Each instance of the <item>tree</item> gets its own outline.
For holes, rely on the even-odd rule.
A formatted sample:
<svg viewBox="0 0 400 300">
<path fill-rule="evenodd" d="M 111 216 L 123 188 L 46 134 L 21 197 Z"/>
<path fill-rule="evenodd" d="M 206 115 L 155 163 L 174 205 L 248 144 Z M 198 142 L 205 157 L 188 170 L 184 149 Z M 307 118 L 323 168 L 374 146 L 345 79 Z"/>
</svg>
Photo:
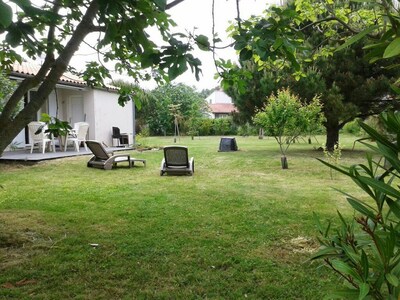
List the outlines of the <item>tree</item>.
<svg viewBox="0 0 400 300">
<path fill-rule="evenodd" d="M 263 107 L 265 98 L 270 96 L 272 93 L 276 93 L 278 89 L 284 87 L 276 79 L 275 73 L 262 69 L 261 71 L 253 61 L 245 61 L 247 62 L 242 62 L 240 66 L 235 65 L 231 67 L 231 73 L 243 74 L 240 81 L 230 81 L 225 83 L 224 90 L 232 99 L 238 110 L 236 118 L 241 125 L 251 121 L 256 111 Z M 245 89 L 241 90 L 237 84 L 239 84 Z"/>
<path fill-rule="evenodd" d="M 287 151 L 290 146 L 301 134 L 308 133 L 310 127 L 317 123 L 321 123 L 322 119 L 321 110 L 321 105 L 318 98 L 316 96 L 310 104 L 303 104 L 298 96 L 292 94 L 288 88 L 283 90 L 279 90 L 276 95 L 271 95 L 267 100 L 265 105 L 254 117 L 254 123 L 264 129 L 266 134 L 274 137 L 279 146 L 282 157 L 281 160 L 283 169 L 287 169 L 288 167 L 286 155 Z"/>
<path fill-rule="evenodd" d="M 320 95 L 324 108 L 326 120 L 324 124 L 327 132 L 325 146 L 332 150 L 339 140 L 339 130 L 348 122 L 357 117 L 365 118 L 366 116 L 379 113 L 393 103 L 394 93 L 389 86 L 400 76 L 400 69 L 386 68 L 393 62 L 377 62 L 370 64 L 365 58 L 364 44 L 360 41 L 351 45 L 346 51 L 332 52 L 337 45 L 338 33 L 332 32 L 333 26 L 326 26 L 317 30 L 308 23 L 308 19 L 302 18 L 288 7 L 284 10 L 275 8 L 270 11 L 266 18 L 257 17 L 252 20 L 232 28 L 232 32 L 238 32 L 244 35 L 242 42 L 247 41 L 247 47 L 241 50 L 241 67 L 230 67 L 227 79 L 224 84 L 227 91 L 233 98 L 237 107 L 245 117 L 249 118 L 260 105 L 260 101 L 264 92 L 264 97 L 282 87 L 289 87 L 303 98 L 309 101 L 316 95 Z M 265 58 L 261 56 L 260 43 L 265 45 L 266 41 L 260 42 L 261 32 L 267 37 L 271 26 L 263 30 L 258 27 L 269 22 L 275 24 L 274 31 L 276 35 L 283 34 L 275 16 L 283 14 L 285 22 L 295 24 L 296 20 L 302 26 L 301 35 L 303 41 L 303 51 L 297 51 L 294 66 L 282 59 L 280 52 L 276 50 L 277 54 L 263 54 Z M 324 14 L 321 5 L 316 5 L 317 9 L 311 6 L 308 17 L 313 14 Z M 334 6 L 336 13 L 347 6 L 343 4 Z M 282 36 L 277 37 L 284 44 L 290 42 L 293 37 L 289 36 L 285 42 Z M 240 82 L 234 79 L 233 73 L 242 74 Z M 307 1 L 296 1 L 299 7 L 304 6 Z M 297 60 L 301 59 L 304 61 L 302 71 Z M 314 54 L 305 49 L 315 50 Z M 253 56 L 253 61 L 247 58 Z"/>
<path fill-rule="evenodd" d="M 0 33 L 5 34 L 5 40 L 0 46 L 0 68 L 8 70 L 14 61 L 21 61 L 21 57 L 13 49 L 21 45 L 25 55 L 33 59 L 44 56 L 43 64 L 36 75 L 23 81 L 9 98 L 0 115 L 0 155 L 12 140 L 35 115 L 55 86 L 62 74 L 67 70 L 70 60 L 81 44 L 92 34 L 97 35 L 92 46 L 103 58 L 105 62 L 115 62 L 115 70 L 125 73 L 135 80 L 148 80 L 152 78 L 159 82 L 176 78 L 190 67 L 198 79 L 201 62 L 190 54 L 196 40 L 203 43 L 207 39 L 203 36 L 192 39 L 184 35 L 172 34 L 170 30 L 173 24 L 166 11 L 184 0 L 175 0 L 167 3 L 167 0 L 116 0 L 112 1 L 100 0 L 66 0 L 44 1 L 41 6 L 36 6 L 29 0 L 17 0 L 13 1 L 18 8 L 18 18 L 14 21 L 11 7 L 5 1 L 0 0 Z M 110 78 L 109 70 L 97 62 L 88 62 L 86 71 L 82 75 L 89 85 L 103 85 L 105 79 Z M 38 88 L 34 98 L 14 117 L 15 108 L 26 93 L 34 87 Z M 165 44 L 157 46 L 145 31 L 151 27 L 156 28 Z M 132 91 L 122 90 L 118 101 L 122 105 L 131 98 Z"/>
<path fill-rule="evenodd" d="M 232 25 L 229 29 L 234 41 L 234 47 L 238 51 L 240 61 L 252 60 L 261 68 L 272 65 L 274 69 L 290 68 L 297 80 L 304 75 L 303 70 L 313 60 L 319 57 L 329 57 L 335 52 L 343 49 L 363 39 L 368 39 L 371 43 L 367 48 L 369 52 L 367 58 L 374 62 L 380 59 L 395 57 L 400 55 L 399 45 L 400 39 L 395 40 L 400 34 L 397 29 L 400 24 L 399 17 L 399 9 L 392 0 L 365 1 L 329 1 L 295 0 L 289 1 L 287 5 L 268 9 L 266 14 L 262 16 L 254 16 L 248 20 L 237 19 L 237 23 Z M 231 63 L 221 60 L 218 64 L 222 78 L 222 83 L 238 80 L 237 74 L 230 72 Z M 316 44 L 310 41 L 305 34 L 310 31 L 319 32 L 324 36 L 321 44 Z"/>
<path fill-rule="evenodd" d="M 148 124 L 151 134 L 159 135 L 164 134 L 174 134 L 174 117 L 169 110 L 170 105 L 179 105 L 179 112 L 182 118 L 183 123 L 179 123 L 186 127 L 187 122 L 192 118 L 200 117 L 202 112 L 205 108 L 206 104 L 204 100 L 194 88 L 181 83 L 176 85 L 168 84 L 161 86 L 147 93 L 148 100 L 144 103 L 139 115 L 144 119 L 146 124 Z"/>
</svg>

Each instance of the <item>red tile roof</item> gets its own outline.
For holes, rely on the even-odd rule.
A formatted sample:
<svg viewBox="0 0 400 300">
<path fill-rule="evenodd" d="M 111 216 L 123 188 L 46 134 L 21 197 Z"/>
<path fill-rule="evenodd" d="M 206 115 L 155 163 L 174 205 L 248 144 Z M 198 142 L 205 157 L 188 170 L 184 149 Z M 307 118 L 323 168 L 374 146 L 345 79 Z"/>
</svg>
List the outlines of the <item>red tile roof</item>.
<svg viewBox="0 0 400 300">
<path fill-rule="evenodd" d="M 11 73 L 12 76 L 24 78 L 28 77 L 33 76 L 40 70 L 40 66 L 33 63 L 24 62 L 20 64 L 16 61 L 13 65 L 13 69 Z M 65 72 L 61 77 L 59 81 L 60 84 L 82 87 L 86 87 L 87 85 L 85 81 L 79 77 L 69 72 Z M 106 88 L 109 92 L 110 90 L 114 92 L 118 90 L 118 88 L 114 86 L 110 85 L 106 85 Z"/>
<path fill-rule="evenodd" d="M 226 113 L 228 114 L 234 112 L 238 112 L 237 108 L 231 103 L 217 103 L 213 104 L 209 104 L 210 109 L 212 113 Z"/>
<path fill-rule="evenodd" d="M 23 77 L 23 78 L 36 75 L 40 68 L 40 66 L 32 63 L 24 62 L 20 64 L 16 62 L 13 65 L 13 69 L 11 73 L 11 75 L 19 77 Z M 80 78 L 79 77 L 68 72 L 65 72 L 61 78 L 60 79 L 60 83 L 76 85 L 82 86 L 86 86 L 86 85 L 85 81 Z"/>
</svg>

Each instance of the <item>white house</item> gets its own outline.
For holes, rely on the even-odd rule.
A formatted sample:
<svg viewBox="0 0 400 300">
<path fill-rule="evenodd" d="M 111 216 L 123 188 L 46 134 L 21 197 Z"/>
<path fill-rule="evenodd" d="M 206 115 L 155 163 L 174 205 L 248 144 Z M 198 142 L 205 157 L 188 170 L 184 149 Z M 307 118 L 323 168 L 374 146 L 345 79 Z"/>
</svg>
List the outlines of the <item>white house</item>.
<svg viewBox="0 0 400 300">
<path fill-rule="evenodd" d="M 218 88 L 211 94 L 206 98 L 206 101 L 210 109 L 210 117 L 215 119 L 218 118 L 226 117 L 232 114 L 232 112 L 237 112 L 238 110 L 237 109 L 232 102 L 232 99 L 228 95 Z"/>
<path fill-rule="evenodd" d="M 82 79 L 69 73 L 65 73 L 62 77 L 54 90 L 49 96 L 46 102 L 37 113 L 36 119 L 39 120 L 42 113 L 46 113 L 61 120 L 67 121 L 72 125 L 76 122 L 83 121 L 89 123 L 88 139 L 103 142 L 109 146 L 113 145 L 112 132 L 112 127 L 119 127 L 122 133 L 127 133 L 129 138 L 129 144 L 134 144 L 134 130 L 135 116 L 134 105 L 131 100 L 122 108 L 118 103 L 118 94 L 116 88 L 112 87 L 106 89 L 102 88 L 94 88 L 88 87 Z M 13 69 L 10 75 L 10 79 L 20 81 L 27 77 L 36 74 L 40 67 L 36 65 L 28 63 L 14 64 Z M 14 140 L 13 144 L 19 147 L 23 147 L 30 144 L 28 131 L 25 127 Z M 33 88 L 25 97 L 24 102 L 28 103 L 32 94 L 36 92 Z"/>
</svg>

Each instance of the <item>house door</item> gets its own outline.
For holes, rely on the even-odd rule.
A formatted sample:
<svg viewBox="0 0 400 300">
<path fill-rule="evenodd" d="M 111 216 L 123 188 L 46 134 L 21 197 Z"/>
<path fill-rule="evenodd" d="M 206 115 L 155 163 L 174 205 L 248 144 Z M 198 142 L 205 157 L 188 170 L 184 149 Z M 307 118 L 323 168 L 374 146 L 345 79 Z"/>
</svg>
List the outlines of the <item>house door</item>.
<svg viewBox="0 0 400 300">
<path fill-rule="evenodd" d="M 86 121 L 84 110 L 83 96 L 77 95 L 73 96 L 70 96 L 69 101 L 69 115 L 68 122 L 71 124 L 78 122 Z"/>
</svg>

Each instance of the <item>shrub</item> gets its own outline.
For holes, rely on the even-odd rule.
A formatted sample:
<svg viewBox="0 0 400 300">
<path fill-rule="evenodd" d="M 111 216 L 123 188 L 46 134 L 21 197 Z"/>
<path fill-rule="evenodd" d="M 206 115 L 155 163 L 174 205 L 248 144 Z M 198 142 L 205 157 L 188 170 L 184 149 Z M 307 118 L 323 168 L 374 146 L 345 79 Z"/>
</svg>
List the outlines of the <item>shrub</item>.
<svg viewBox="0 0 400 300">
<path fill-rule="evenodd" d="M 400 201 L 400 193 L 398 183 L 400 171 L 400 145 L 364 123 L 359 124 L 376 143 L 376 146 L 362 142 L 376 153 L 379 157 L 367 155 L 367 163 L 355 165 L 348 168 L 335 166 L 321 160 L 325 164 L 346 175 L 358 185 L 366 194 L 368 201 L 345 194 L 348 202 L 357 213 L 349 222 L 338 212 L 341 228 L 331 231 L 331 223 L 324 227 L 319 218 L 315 215 L 315 220 L 321 236 L 319 240 L 321 245 L 319 252 L 314 255 L 312 259 L 322 259 L 327 266 L 346 281 L 348 287 L 337 291 L 332 296 L 336 298 L 357 299 L 399 299 L 400 293 Z M 396 135 L 396 140 L 400 140 L 400 113 L 381 113 L 380 120 L 387 131 Z"/>
<path fill-rule="evenodd" d="M 200 120 L 199 125 L 198 132 L 199 130 L 199 135 L 205 136 L 214 134 L 213 127 L 213 120 L 208 118 L 204 118 Z"/>
<path fill-rule="evenodd" d="M 246 123 L 243 125 L 238 126 L 237 130 L 237 134 L 241 136 L 245 136 L 256 135 L 258 134 L 257 129 L 249 124 L 250 123 Z"/>
<path fill-rule="evenodd" d="M 226 118 L 222 118 L 214 119 L 213 122 L 214 133 L 217 135 L 236 134 L 236 129 L 235 125 L 234 125 L 231 117 L 224 117 Z"/>
<path fill-rule="evenodd" d="M 362 135 L 362 130 L 360 124 L 359 126 L 360 118 L 359 120 L 358 118 L 354 120 L 345 124 L 342 130 L 345 134 L 346 133 L 352 134 L 358 136 Z"/>
</svg>

